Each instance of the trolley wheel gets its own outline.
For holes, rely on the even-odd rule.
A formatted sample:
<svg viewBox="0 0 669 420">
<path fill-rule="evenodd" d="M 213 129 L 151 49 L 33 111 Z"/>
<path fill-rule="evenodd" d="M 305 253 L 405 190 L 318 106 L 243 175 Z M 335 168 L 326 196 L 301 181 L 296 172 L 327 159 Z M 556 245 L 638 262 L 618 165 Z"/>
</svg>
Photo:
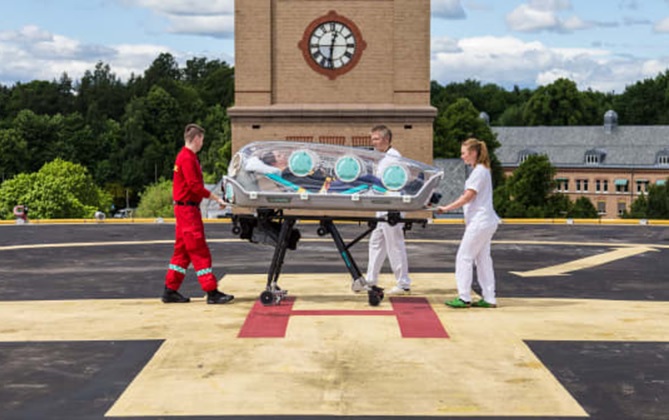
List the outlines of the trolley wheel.
<svg viewBox="0 0 669 420">
<path fill-rule="evenodd" d="M 325 236 L 327 233 L 326 229 L 322 226 L 317 229 L 317 234 L 320 236 Z"/>
<path fill-rule="evenodd" d="M 239 226 L 235 225 L 232 229 L 232 233 L 235 235 L 239 235 L 241 232 L 241 228 Z"/>
<path fill-rule="evenodd" d="M 383 300 L 384 296 L 383 288 L 381 288 L 377 286 L 372 286 L 370 290 L 368 292 L 368 301 L 371 307 L 372 306 L 378 306 L 382 300 Z"/>
<path fill-rule="evenodd" d="M 275 301 L 275 295 L 270 291 L 263 291 L 260 295 L 260 300 L 263 305 L 272 305 Z"/>
<path fill-rule="evenodd" d="M 387 217 L 388 221 L 388 223 L 390 226 L 394 226 L 398 224 L 401 218 L 400 214 L 396 212 L 389 212 Z"/>
</svg>

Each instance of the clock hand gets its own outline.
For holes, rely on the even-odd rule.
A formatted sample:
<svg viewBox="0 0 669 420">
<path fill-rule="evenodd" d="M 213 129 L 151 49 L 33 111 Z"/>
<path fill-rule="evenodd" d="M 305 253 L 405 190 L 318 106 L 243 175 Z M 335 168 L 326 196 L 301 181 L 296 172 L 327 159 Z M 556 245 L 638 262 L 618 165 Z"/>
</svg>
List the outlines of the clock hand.
<svg viewBox="0 0 669 420">
<path fill-rule="evenodd" d="M 334 68 L 334 50 L 337 34 L 337 32 L 334 32 L 334 33 L 331 40 L 330 51 L 330 62 L 331 68 Z"/>
</svg>

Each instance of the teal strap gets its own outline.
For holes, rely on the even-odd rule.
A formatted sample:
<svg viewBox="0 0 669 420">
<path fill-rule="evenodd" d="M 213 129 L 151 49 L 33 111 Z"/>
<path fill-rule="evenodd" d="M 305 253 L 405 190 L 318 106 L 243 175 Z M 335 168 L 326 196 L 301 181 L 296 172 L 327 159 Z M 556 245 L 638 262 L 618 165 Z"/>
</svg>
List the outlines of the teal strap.
<svg viewBox="0 0 669 420">
<path fill-rule="evenodd" d="M 186 269 L 177 265 L 171 264 L 169 265 L 169 269 L 180 273 L 182 274 L 186 274 Z"/>
<path fill-rule="evenodd" d="M 277 183 L 282 185 L 299 192 L 299 191 L 303 189 L 299 186 L 283 178 L 280 175 L 269 173 L 264 175 L 266 176 L 266 177 Z"/>
<path fill-rule="evenodd" d="M 362 192 L 367 190 L 370 188 L 369 185 L 363 184 L 346 190 L 341 192 L 341 194 L 353 194 Z"/>
<path fill-rule="evenodd" d="M 386 193 L 388 190 L 382 187 L 375 185 L 373 185 L 372 188 L 375 191 L 382 193 Z"/>
<path fill-rule="evenodd" d="M 212 273 L 213 272 L 212 268 L 206 268 L 197 271 L 196 274 L 198 277 L 201 276 Z"/>
</svg>

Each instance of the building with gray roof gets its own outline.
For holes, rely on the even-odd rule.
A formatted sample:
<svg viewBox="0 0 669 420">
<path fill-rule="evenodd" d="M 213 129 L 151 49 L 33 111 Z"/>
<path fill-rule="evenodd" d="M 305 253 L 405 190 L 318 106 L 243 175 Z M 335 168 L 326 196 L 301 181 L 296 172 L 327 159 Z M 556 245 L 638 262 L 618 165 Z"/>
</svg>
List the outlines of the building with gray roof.
<svg viewBox="0 0 669 420">
<path fill-rule="evenodd" d="M 603 126 L 544 126 L 522 127 L 491 127 L 501 145 L 495 152 L 503 167 L 506 175 L 511 174 L 528 156 L 536 154 L 546 155 L 556 170 L 559 191 L 569 195 L 572 201 L 584 195 L 591 200 L 603 218 L 615 218 L 620 216 L 640 194 L 646 194 L 650 184 L 664 185 L 669 175 L 669 126 L 618 126 L 617 115 L 614 111 L 606 111 Z"/>
</svg>

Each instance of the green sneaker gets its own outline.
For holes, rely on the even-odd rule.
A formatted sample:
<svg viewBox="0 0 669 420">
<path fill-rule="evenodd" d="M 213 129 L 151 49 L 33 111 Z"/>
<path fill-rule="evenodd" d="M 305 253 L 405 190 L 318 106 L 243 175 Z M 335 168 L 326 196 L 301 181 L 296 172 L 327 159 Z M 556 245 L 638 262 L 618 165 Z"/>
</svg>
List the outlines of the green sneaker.
<svg viewBox="0 0 669 420">
<path fill-rule="evenodd" d="M 477 301 L 472 303 L 471 305 L 472 307 L 481 308 L 496 308 L 497 306 L 498 305 L 494 304 L 488 302 L 483 299 L 481 299 Z"/>
<path fill-rule="evenodd" d="M 458 297 L 455 298 L 449 301 L 446 301 L 445 304 L 446 305 L 450 307 L 458 309 L 469 308 L 471 305 L 471 303 L 462 300 Z"/>
</svg>

